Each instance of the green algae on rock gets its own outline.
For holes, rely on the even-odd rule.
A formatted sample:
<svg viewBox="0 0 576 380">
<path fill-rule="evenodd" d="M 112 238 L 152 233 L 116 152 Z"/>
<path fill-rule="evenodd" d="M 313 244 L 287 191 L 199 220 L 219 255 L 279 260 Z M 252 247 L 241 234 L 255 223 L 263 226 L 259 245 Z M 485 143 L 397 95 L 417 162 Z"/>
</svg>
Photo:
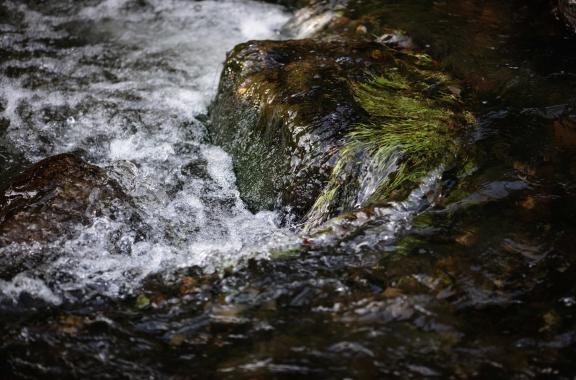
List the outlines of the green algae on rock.
<svg viewBox="0 0 576 380">
<path fill-rule="evenodd" d="M 253 210 L 283 208 L 310 227 L 342 212 L 385 201 L 396 190 L 417 185 L 418 178 L 440 165 L 448 162 L 456 154 L 458 129 L 469 121 L 469 116 L 463 111 L 449 77 L 435 69 L 435 64 L 428 56 L 408 50 L 390 47 L 374 41 L 354 40 L 324 40 L 305 39 L 288 41 L 254 41 L 239 45 L 229 54 L 222 76 L 218 95 L 211 110 L 210 134 L 213 140 L 234 156 L 238 185 L 243 198 Z"/>
<path fill-rule="evenodd" d="M 454 93 L 458 90 L 450 85 L 450 78 L 446 75 L 430 69 L 430 61 L 426 55 L 414 55 L 405 58 L 415 58 L 411 64 L 408 59 L 399 62 L 398 66 L 370 79 L 364 83 L 351 83 L 355 99 L 369 115 L 369 120 L 354 127 L 348 134 L 328 183 L 306 218 L 308 226 L 316 225 L 339 211 L 381 204 L 390 200 L 403 198 L 418 185 L 422 178 L 436 169 L 446 167 L 457 162 L 457 157 L 464 163 L 463 141 L 459 140 L 462 133 L 462 126 L 473 121 L 473 117 L 467 112 L 462 112 L 460 102 Z"/>
<path fill-rule="evenodd" d="M 234 157 L 238 186 L 243 198 L 253 210 L 288 206 L 295 215 L 302 216 L 308 211 L 329 175 L 333 164 L 330 160 L 338 149 L 346 132 L 367 116 L 355 100 L 347 82 L 351 80 L 361 80 L 393 60 L 392 54 L 384 53 L 381 45 L 374 43 L 338 41 L 323 43 L 308 39 L 295 41 L 270 41 L 250 42 L 237 46 L 229 55 L 223 72 L 218 95 L 211 110 L 210 134 L 213 142 L 224 147 Z"/>
</svg>

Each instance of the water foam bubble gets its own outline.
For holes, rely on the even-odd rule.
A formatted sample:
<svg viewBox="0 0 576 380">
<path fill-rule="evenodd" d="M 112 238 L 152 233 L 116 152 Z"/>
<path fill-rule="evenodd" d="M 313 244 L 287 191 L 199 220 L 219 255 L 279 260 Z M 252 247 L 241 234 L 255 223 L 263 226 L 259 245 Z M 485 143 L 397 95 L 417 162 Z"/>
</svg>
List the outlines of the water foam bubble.
<svg viewBox="0 0 576 380">
<path fill-rule="evenodd" d="M 0 62 L 0 97 L 5 104 L 2 116 L 10 121 L 7 137 L 31 162 L 61 152 L 81 151 L 90 162 L 105 167 L 133 198 L 136 212 L 144 223 L 136 224 L 128 218 L 100 216 L 87 226 L 78 226 L 74 239 L 57 241 L 36 249 L 58 253 L 52 261 L 2 282 L 1 291 L 6 297 L 16 298 L 23 293 L 29 293 L 54 303 L 98 293 L 116 297 L 131 293 L 147 275 L 196 264 L 213 271 L 237 263 L 247 257 L 266 256 L 269 247 L 294 244 L 295 238 L 290 231 L 275 226 L 275 213 L 265 212 L 254 215 L 246 209 L 236 188 L 231 158 L 221 149 L 205 143 L 204 128 L 196 117 L 205 112 L 216 91 L 221 64 L 228 49 L 248 39 L 279 38 L 277 31 L 290 17 L 278 6 L 245 0 L 192 2 L 181 0 L 151 0 L 144 3 L 127 0 L 106 0 L 94 5 L 76 1 L 67 13 L 40 11 L 12 2 L 6 4 L 10 11 L 22 16 L 23 22 L 14 26 L 10 43 L 2 43 L 11 55 Z M 14 253 L 17 247 L 3 247 L 1 254 Z"/>
</svg>

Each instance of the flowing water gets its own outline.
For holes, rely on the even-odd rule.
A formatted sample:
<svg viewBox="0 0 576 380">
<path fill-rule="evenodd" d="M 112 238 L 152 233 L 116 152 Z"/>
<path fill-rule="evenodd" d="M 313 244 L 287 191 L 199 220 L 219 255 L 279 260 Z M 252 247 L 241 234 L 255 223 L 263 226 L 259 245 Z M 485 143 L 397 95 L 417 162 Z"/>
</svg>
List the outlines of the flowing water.
<svg viewBox="0 0 576 380">
<path fill-rule="evenodd" d="M 219 148 L 206 143 L 201 119 L 215 93 L 225 52 L 245 40 L 279 38 L 278 29 L 288 20 L 288 14 L 276 6 L 246 1 L 217 2 L 155 1 L 140 5 L 135 2 L 112 0 L 101 2 L 55 2 L 44 5 L 9 2 L 3 4 L 4 11 L 15 21 L 2 25 L 3 56 L 0 65 L 0 96 L 4 107 L 3 117 L 9 124 L 4 139 L 30 163 L 61 152 L 79 151 L 90 162 L 107 168 L 136 200 L 149 229 L 146 239 L 138 241 L 133 227 L 103 216 L 88 227 L 79 226 L 78 238 L 53 243 L 53 250 L 63 250 L 58 260 L 38 270 L 22 273 L 11 281 L 1 283 L 1 292 L 16 299 L 21 292 L 41 294 L 59 304 L 64 293 L 90 289 L 108 295 L 122 295 L 148 274 L 183 266 L 200 265 L 209 269 L 231 265 L 248 255 L 265 254 L 268 246 L 281 239 L 287 243 L 290 233 L 275 226 L 275 215 L 269 211 L 254 215 L 246 210 L 235 187 L 231 158 Z M 5 255 L 21 250 L 17 244 L 1 248 Z M 118 232 L 124 236 L 111 247 L 109 242 Z"/>
<path fill-rule="evenodd" d="M 61 252 L 55 260 L 0 282 L 0 378 L 309 379 L 409 379 L 573 379 L 576 374 L 576 257 L 574 253 L 576 195 L 576 39 L 555 18 L 549 1 L 493 0 L 359 0 L 350 2 L 359 19 L 367 10 L 384 25 L 402 29 L 464 84 L 464 100 L 479 120 L 469 135 L 470 162 L 465 173 L 435 172 L 404 202 L 376 209 L 373 215 L 358 214 L 356 222 L 335 224 L 334 233 L 303 238 L 277 224 L 275 212 L 251 213 L 245 208 L 235 187 L 231 157 L 208 143 L 202 122 L 215 90 L 225 52 L 242 40 L 275 38 L 290 15 L 279 6 L 250 1 L 120 0 L 6 1 L 0 4 L 0 171 L 2 181 L 31 162 L 61 152 L 76 151 L 89 162 L 105 168 L 135 200 L 135 210 L 144 222 L 145 239 L 137 239 L 141 226 L 101 217 L 88 227 L 79 227 L 74 239 L 54 242 L 49 248 Z M 271 252 L 297 247 L 300 254 L 269 259 Z M 0 247 L 4 254 L 20 249 L 16 246 Z"/>
</svg>

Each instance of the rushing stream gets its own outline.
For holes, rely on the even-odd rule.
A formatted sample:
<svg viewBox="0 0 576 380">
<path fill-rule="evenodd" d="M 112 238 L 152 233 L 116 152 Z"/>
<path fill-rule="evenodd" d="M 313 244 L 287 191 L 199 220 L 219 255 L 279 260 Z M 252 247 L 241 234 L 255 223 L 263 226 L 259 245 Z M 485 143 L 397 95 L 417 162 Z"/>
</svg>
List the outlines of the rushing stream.
<svg viewBox="0 0 576 380">
<path fill-rule="evenodd" d="M 231 265 L 246 255 L 266 252 L 265 246 L 289 237 L 289 233 L 274 226 L 274 213 L 264 212 L 254 215 L 245 209 L 237 191 L 230 157 L 220 149 L 206 143 L 204 130 L 199 119 L 214 96 L 225 52 L 241 41 L 278 37 L 278 30 L 289 17 L 277 6 L 245 1 L 216 2 L 154 1 L 142 6 L 126 1 L 112 0 L 103 2 L 56 2 L 35 8 L 19 2 L 6 2 L 3 7 L 16 23 L 2 25 L 2 46 L 4 50 L 0 65 L 0 95 L 9 127 L 5 134 L 6 142 L 31 162 L 62 152 L 80 151 L 89 162 L 105 167 L 134 196 L 150 230 L 143 241 L 135 241 L 135 227 L 102 216 L 87 228 L 79 226 L 79 236 L 73 240 L 55 242 L 52 249 L 64 251 L 58 260 L 34 273 L 23 273 L 0 287 L 3 294 L 16 298 L 22 291 L 42 296 L 59 304 L 63 292 L 92 289 L 108 295 L 117 295 L 128 290 L 148 274 L 166 269 L 197 265 L 209 268 Z M 6 255 L 20 247 L 0 247 Z M 114 234 L 122 234 L 122 240 L 109 244 Z"/>
<path fill-rule="evenodd" d="M 18 172 L 36 161 L 59 153 L 74 152 L 115 179 L 133 201 L 112 218 L 102 215 L 72 231 L 73 238 L 62 238 L 45 245 L 16 243 L 0 247 L 0 256 L 50 251 L 54 258 L 0 281 L 0 379 L 311 379 L 574 379 L 576 372 L 576 256 L 573 249 L 576 226 L 576 38 L 555 18 L 549 0 L 494 0 L 349 0 L 349 19 L 368 25 L 375 20 L 389 28 L 402 29 L 445 70 L 463 83 L 463 101 L 476 117 L 466 141 L 471 160 L 462 172 L 443 167 L 433 171 L 405 201 L 382 205 L 356 225 L 336 224 L 333 233 L 303 236 L 281 223 L 275 211 L 249 212 L 238 191 L 231 157 L 211 142 L 205 127 L 226 52 L 242 41 L 290 38 L 280 32 L 292 14 L 279 5 L 248 0 L 198 1 L 176 0 L 13 0 L 0 2 L 0 188 Z M 296 36 L 330 22 L 339 13 L 330 11 L 316 16 L 317 25 L 305 25 Z M 353 31 L 361 33 L 368 28 L 355 25 Z"/>
</svg>

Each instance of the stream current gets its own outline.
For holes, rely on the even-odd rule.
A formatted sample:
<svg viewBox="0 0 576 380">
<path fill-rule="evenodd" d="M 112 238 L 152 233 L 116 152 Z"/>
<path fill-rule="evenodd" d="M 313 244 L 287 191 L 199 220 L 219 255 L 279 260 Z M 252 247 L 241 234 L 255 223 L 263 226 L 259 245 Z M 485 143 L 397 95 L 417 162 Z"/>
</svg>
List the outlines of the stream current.
<svg viewBox="0 0 576 380">
<path fill-rule="evenodd" d="M 201 2 L 156 0 L 142 3 L 124 0 L 108 0 L 103 2 L 73 1 L 41 3 L 5 2 L 3 6 L 11 22 L 0 24 L 0 45 L 4 53 L 0 59 L 0 98 L 3 119 L 9 123 L 4 139 L 28 163 L 59 153 L 76 151 L 91 163 L 105 168 L 136 201 L 137 211 L 147 224 L 147 239 L 137 241 L 135 227 L 101 216 L 89 226 L 79 226 L 76 239 L 53 242 L 50 248 L 59 252 L 58 259 L 40 268 L 21 273 L 10 281 L 0 283 L 1 295 L 15 299 L 24 292 L 58 304 L 65 297 L 94 292 L 116 297 L 129 292 L 148 274 L 185 266 L 198 265 L 210 270 L 234 264 L 246 257 L 265 253 L 273 245 L 290 243 L 291 233 L 276 226 L 274 212 L 252 213 L 246 209 L 236 188 L 231 158 L 223 150 L 208 143 L 201 119 L 215 93 L 225 53 L 238 43 L 252 39 L 279 38 L 278 30 L 290 16 L 278 6 L 248 1 L 205 1 Z M 6 254 L 23 248 L 13 244 L 0 248 Z M 32 246 L 25 249 L 32 251 L 41 247 Z M 115 235 L 123 235 L 111 244 Z"/>
<path fill-rule="evenodd" d="M 203 125 L 207 105 L 214 97 L 224 53 L 241 40 L 283 38 L 277 31 L 290 16 L 277 6 L 246 1 L 94 0 L 0 0 L 0 179 L 2 183 L 35 161 L 62 152 L 75 152 L 119 181 L 134 202 L 124 212 L 138 214 L 141 224 L 100 217 L 86 227 L 78 226 L 75 238 L 49 244 L 54 260 L 0 281 L 0 378 L 15 379 L 426 379 L 574 380 L 576 348 L 576 256 L 574 252 L 576 206 L 576 37 L 555 16 L 551 0 L 349 0 L 345 20 L 338 11 L 320 15 L 318 22 L 337 16 L 344 26 L 372 23 L 403 30 L 463 85 L 463 101 L 477 119 L 469 140 L 470 161 L 463 172 L 447 167 L 432 173 L 405 201 L 377 208 L 373 218 L 358 212 L 359 227 L 335 223 L 333 232 L 300 238 L 277 224 L 274 212 L 253 214 L 245 209 L 236 189 L 230 156 L 210 143 Z M 3 256 L 40 247 L 1 247 Z M 293 252 L 270 260 L 271 252 Z"/>
</svg>

